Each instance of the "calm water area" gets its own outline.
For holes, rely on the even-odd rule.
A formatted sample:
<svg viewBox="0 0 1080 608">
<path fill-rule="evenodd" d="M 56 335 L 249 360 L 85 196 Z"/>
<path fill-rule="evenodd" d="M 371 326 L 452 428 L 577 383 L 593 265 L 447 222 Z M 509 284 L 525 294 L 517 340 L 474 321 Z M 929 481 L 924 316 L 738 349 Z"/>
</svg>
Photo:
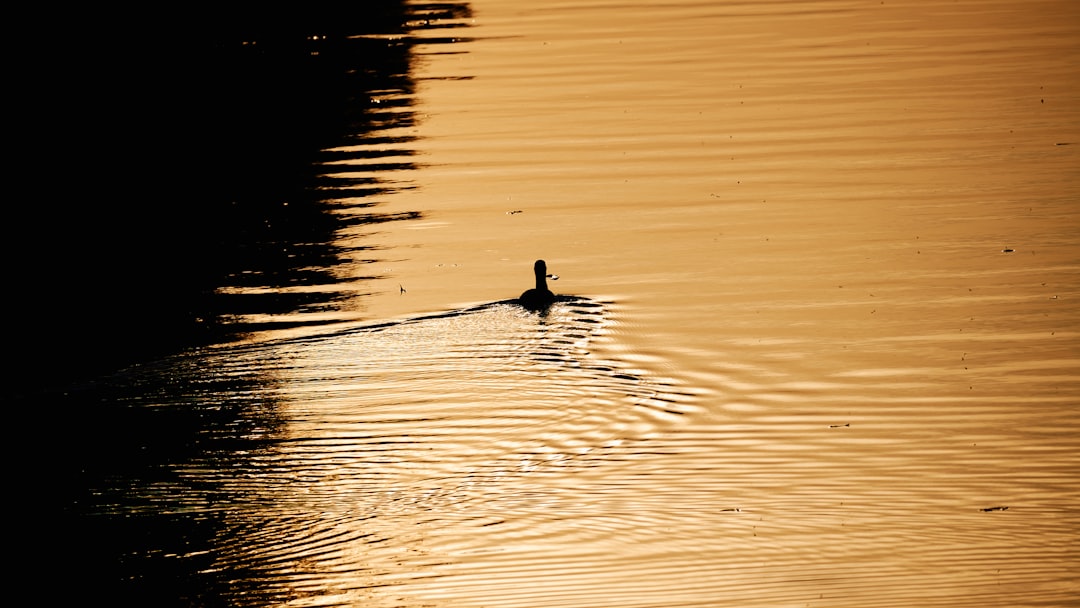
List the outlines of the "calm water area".
<svg viewBox="0 0 1080 608">
<path fill-rule="evenodd" d="M 305 57 L 360 47 L 345 72 L 371 75 L 341 95 L 347 125 L 314 142 L 290 135 L 289 147 L 307 150 L 267 174 L 234 163 L 232 187 L 191 194 L 193 200 L 218 200 L 213 275 L 197 319 L 217 336 L 64 386 L 23 391 L 19 407 L 46 409 L 59 429 L 50 437 L 66 460 L 53 471 L 60 513 L 51 524 L 54 581 L 40 590 L 41 599 L 108 598 L 116 605 L 457 608 L 1048 607 L 1080 604 L 1080 3 L 1057 0 L 479 1 L 412 5 L 396 30 L 306 39 Z M 542 257 L 561 300 L 542 315 L 514 305 Z M 274 112 L 238 137 L 260 161 L 278 157 Z M 396 58 L 363 71 L 373 48 Z"/>
</svg>

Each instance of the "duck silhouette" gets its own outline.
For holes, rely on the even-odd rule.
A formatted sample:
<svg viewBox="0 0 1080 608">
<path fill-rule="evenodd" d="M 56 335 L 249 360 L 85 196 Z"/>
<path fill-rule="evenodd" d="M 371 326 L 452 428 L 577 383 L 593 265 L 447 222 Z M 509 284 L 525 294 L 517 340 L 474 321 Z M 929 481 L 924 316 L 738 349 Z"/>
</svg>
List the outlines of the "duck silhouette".
<svg viewBox="0 0 1080 608">
<path fill-rule="evenodd" d="M 555 296 L 547 287 L 547 270 L 545 260 L 537 260 L 534 264 L 535 284 L 535 288 L 528 290 L 521 294 L 518 300 L 519 304 L 525 308 L 532 311 L 541 311 L 547 309 L 556 300 Z"/>
</svg>

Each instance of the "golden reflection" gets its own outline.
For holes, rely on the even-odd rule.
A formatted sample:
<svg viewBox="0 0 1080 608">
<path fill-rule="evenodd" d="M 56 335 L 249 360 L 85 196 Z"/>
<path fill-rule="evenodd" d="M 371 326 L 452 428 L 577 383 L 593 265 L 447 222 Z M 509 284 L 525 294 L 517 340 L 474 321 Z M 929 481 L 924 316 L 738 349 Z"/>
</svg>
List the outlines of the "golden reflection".
<svg viewBox="0 0 1080 608">
<path fill-rule="evenodd" d="M 1080 3 L 1003 0 L 773 3 L 537 2 L 482 0 L 472 13 L 426 4 L 421 46 L 443 38 L 440 25 L 470 21 L 475 38 L 419 53 L 413 110 L 370 108 L 391 123 L 378 145 L 328 149 L 319 203 L 357 221 L 333 232 L 337 273 L 279 288 L 239 281 L 228 294 L 307 296 L 331 275 L 336 289 L 364 295 L 330 311 L 312 305 L 252 313 L 252 325 L 268 329 L 239 346 L 208 352 L 179 377 L 252 379 L 190 387 L 184 398 L 200 404 L 242 404 L 259 414 L 242 453 L 226 450 L 110 492 L 142 495 L 141 508 L 222 519 L 206 573 L 222 578 L 238 605 L 573 607 L 646 606 L 961 606 L 1067 605 L 1076 595 L 1080 453 L 1080 283 L 1080 179 L 1074 142 L 1080 119 L 1080 84 L 1071 58 L 1080 56 Z M 531 263 L 541 257 L 559 268 L 561 299 L 543 316 L 511 304 Z M 404 171 L 398 182 L 372 169 L 385 161 Z"/>
<path fill-rule="evenodd" d="M 674 416 L 659 434 L 645 429 L 610 455 L 602 477 L 529 474 L 470 506 L 503 518 L 477 532 L 461 524 L 442 529 L 445 546 L 461 548 L 439 578 L 409 586 L 432 603 L 535 606 L 783 604 L 1001 606 L 1032 601 L 1032 579 L 1050 604 L 1064 600 L 1074 559 L 1045 546 L 1077 540 L 1060 514 L 1076 491 L 1076 417 L 1067 404 L 1076 399 L 1077 302 L 1077 173 L 1067 134 L 1080 120 L 1080 90 L 1062 58 L 1079 52 L 1076 9 L 1056 1 L 1029 7 L 989 0 L 950 5 L 910 2 L 854 6 L 825 1 L 806 4 L 670 6 L 491 3 L 476 5 L 478 35 L 461 57 L 424 64 L 425 162 L 414 190 L 400 192 L 390 205 L 423 207 L 438 225 L 428 231 L 388 233 L 386 243 L 414 251 L 387 279 L 409 285 L 409 297 L 375 296 L 368 309 L 389 317 L 464 303 L 506 299 L 522 265 L 540 256 L 559 260 L 560 291 L 613 298 L 625 305 L 612 340 L 592 349 L 617 355 L 647 353 L 710 396 L 700 412 Z M 1019 507 L 1049 517 L 1033 541 L 1023 530 L 1032 520 L 1014 517 Z"/>
</svg>

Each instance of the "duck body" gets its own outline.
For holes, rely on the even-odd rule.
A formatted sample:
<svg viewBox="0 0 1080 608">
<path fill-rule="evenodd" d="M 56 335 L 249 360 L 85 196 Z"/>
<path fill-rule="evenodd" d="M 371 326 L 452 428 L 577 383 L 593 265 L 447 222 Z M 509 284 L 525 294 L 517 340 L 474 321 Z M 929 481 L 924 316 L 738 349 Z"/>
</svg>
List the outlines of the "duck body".
<svg viewBox="0 0 1080 608">
<path fill-rule="evenodd" d="M 522 293 L 518 300 L 519 304 L 526 309 L 533 311 L 541 311 L 546 309 L 552 305 L 556 299 L 554 294 L 547 287 L 547 272 L 545 260 L 537 260 L 534 265 L 535 283 L 535 287 Z"/>
</svg>

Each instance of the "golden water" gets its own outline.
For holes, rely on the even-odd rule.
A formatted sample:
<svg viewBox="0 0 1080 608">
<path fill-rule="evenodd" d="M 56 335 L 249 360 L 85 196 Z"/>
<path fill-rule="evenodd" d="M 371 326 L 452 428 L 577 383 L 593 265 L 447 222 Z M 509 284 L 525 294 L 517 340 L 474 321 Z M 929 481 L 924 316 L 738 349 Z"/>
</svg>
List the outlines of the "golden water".
<svg viewBox="0 0 1080 608">
<path fill-rule="evenodd" d="M 416 103 L 419 165 L 378 201 L 386 212 L 422 210 L 424 218 L 340 238 L 380 246 L 380 276 L 339 320 L 357 322 L 340 329 L 253 336 L 249 343 L 191 355 L 170 365 L 195 365 L 207 379 L 255 378 L 244 390 L 190 388 L 183 398 L 206 404 L 243 403 L 245 439 L 261 446 L 228 462 L 185 463 L 172 483 L 145 488 L 147 509 L 212 514 L 224 523 L 208 571 L 247 580 L 230 600 L 237 605 L 507 607 L 1067 606 L 1080 599 L 1080 184 L 1080 4 L 1058 1 L 584 2 L 479 0 L 459 43 L 419 48 Z M 540 318 L 499 303 L 530 286 L 532 261 L 546 258 L 556 292 L 576 296 Z M 326 170 L 355 176 L 366 169 L 346 162 Z"/>
</svg>

